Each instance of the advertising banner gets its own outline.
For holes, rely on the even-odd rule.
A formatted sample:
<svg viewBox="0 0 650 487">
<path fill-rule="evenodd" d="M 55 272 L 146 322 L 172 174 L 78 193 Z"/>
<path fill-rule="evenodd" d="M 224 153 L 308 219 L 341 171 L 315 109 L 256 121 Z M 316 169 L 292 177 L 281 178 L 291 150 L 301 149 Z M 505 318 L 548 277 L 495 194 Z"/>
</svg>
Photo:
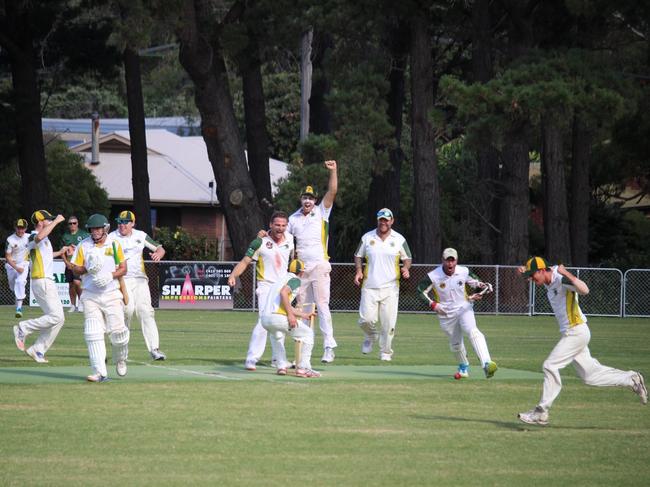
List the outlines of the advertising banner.
<svg viewBox="0 0 650 487">
<path fill-rule="evenodd" d="M 193 262 L 191 263 L 161 263 L 159 269 L 159 308 L 164 309 L 233 309 L 233 299 L 230 286 L 226 283 L 234 267 L 234 264 L 209 263 Z"/>
<path fill-rule="evenodd" d="M 65 263 L 60 260 L 53 260 L 53 279 L 56 285 L 59 297 L 63 306 L 67 308 L 70 306 L 69 287 L 68 283 L 65 282 Z M 30 281 L 30 306 L 38 307 L 39 306 L 34 297 L 31 285 L 31 278 Z"/>
</svg>

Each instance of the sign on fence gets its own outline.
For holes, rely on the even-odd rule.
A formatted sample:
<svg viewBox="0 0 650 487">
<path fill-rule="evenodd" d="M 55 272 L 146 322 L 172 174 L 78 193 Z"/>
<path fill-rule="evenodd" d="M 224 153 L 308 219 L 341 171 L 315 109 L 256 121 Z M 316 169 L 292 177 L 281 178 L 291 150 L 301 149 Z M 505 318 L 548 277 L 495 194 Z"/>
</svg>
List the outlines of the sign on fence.
<svg viewBox="0 0 650 487">
<path fill-rule="evenodd" d="M 194 262 L 181 264 L 175 263 L 161 263 L 159 269 L 159 308 L 166 309 L 233 309 L 233 301 L 231 289 L 227 282 L 228 278 L 234 267 L 232 264 Z"/>
</svg>

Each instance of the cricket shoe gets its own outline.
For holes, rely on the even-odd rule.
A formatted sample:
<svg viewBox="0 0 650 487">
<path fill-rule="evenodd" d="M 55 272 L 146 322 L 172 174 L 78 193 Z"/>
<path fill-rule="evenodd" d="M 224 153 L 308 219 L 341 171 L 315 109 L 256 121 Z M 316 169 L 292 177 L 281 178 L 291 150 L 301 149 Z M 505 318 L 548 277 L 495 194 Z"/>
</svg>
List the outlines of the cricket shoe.
<svg viewBox="0 0 650 487">
<path fill-rule="evenodd" d="M 380 355 L 380 360 L 383 361 L 392 361 L 392 358 L 391 354 L 385 353 L 382 352 Z"/>
<path fill-rule="evenodd" d="M 22 309 L 22 307 L 17 307 L 15 311 L 15 317 L 18 318 L 22 318 L 23 314 Z"/>
<path fill-rule="evenodd" d="M 295 372 L 296 377 L 309 378 L 317 378 L 322 376 L 319 372 L 309 369 L 298 368 Z"/>
<path fill-rule="evenodd" d="M 633 384 L 632 389 L 640 398 L 642 404 L 647 404 L 648 400 L 648 393 L 643 376 L 640 372 L 636 372 L 636 374 L 632 378 Z"/>
<path fill-rule="evenodd" d="M 335 355 L 333 348 L 329 347 L 324 348 L 324 353 L 321 360 L 322 363 L 330 363 L 334 361 Z"/>
<path fill-rule="evenodd" d="M 15 325 L 13 328 L 14 337 L 15 339 L 15 343 L 17 347 L 20 351 L 25 351 L 25 347 L 24 343 L 26 336 L 26 335 L 22 330 L 19 325 Z"/>
<path fill-rule="evenodd" d="M 485 373 L 485 378 L 489 379 L 493 377 L 498 368 L 497 364 L 492 361 L 490 361 L 485 363 L 483 368 Z"/>
<path fill-rule="evenodd" d="M 90 375 L 85 379 L 89 382 L 100 383 L 109 381 L 109 378 L 98 373 Z"/>
<path fill-rule="evenodd" d="M 73 313 L 77 311 L 77 310 L 76 306 L 71 306 L 69 307 L 67 312 L 69 313 Z"/>
<path fill-rule="evenodd" d="M 116 363 L 116 372 L 118 376 L 123 377 L 127 375 L 127 365 L 125 360 L 121 360 Z"/>
<path fill-rule="evenodd" d="M 287 369 L 285 368 L 278 368 L 276 372 L 277 375 L 282 376 L 286 376 L 287 374 Z"/>
<path fill-rule="evenodd" d="M 369 338 L 365 338 L 364 342 L 362 344 L 361 350 L 363 354 L 367 354 L 371 353 L 373 349 L 374 342 L 373 340 Z"/>
<path fill-rule="evenodd" d="M 456 374 L 455 373 L 454 378 L 458 380 L 458 379 L 467 378 L 469 377 L 469 364 L 459 364 Z"/>
<path fill-rule="evenodd" d="M 156 348 L 156 349 L 151 350 L 150 354 L 152 359 L 155 361 L 162 361 L 166 360 L 166 356 L 160 349 Z"/>
<path fill-rule="evenodd" d="M 32 359 L 38 363 L 49 363 L 49 362 L 45 357 L 43 353 L 36 351 L 31 347 L 30 348 L 26 350 L 27 355 L 29 355 Z"/>
<path fill-rule="evenodd" d="M 245 363 L 245 369 L 249 371 L 255 371 L 256 369 L 256 362 L 253 360 L 246 360 Z"/>
<path fill-rule="evenodd" d="M 549 413 L 542 408 L 543 407 L 537 406 L 535 408 L 529 411 L 522 413 L 518 413 L 518 418 L 523 422 L 529 424 L 548 425 Z"/>
</svg>

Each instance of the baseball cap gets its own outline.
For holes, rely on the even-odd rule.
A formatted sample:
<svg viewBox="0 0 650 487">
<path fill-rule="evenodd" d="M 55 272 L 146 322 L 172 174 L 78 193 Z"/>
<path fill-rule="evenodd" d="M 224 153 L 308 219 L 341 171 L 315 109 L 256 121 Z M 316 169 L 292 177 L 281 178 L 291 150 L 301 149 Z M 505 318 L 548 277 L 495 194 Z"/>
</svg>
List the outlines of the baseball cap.
<svg viewBox="0 0 650 487">
<path fill-rule="evenodd" d="M 377 219 L 384 219 L 388 220 L 393 219 L 393 214 L 391 210 L 387 208 L 383 208 L 377 212 Z"/>
<path fill-rule="evenodd" d="M 454 258 L 452 259 L 458 260 L 458 255 L 457 251 L 453 248 L 445 248 L 442 254 L 443 261 L 449 258 Z"/>
<path fill-rule="evenodd" d="M 54 218 L 51 213 L 46 210 L 35 210 L 31 216 L 31 220 L 34 225 L 41 221 L 48 220 L 52 221 Z"/>
<path fill-rule="evenodd" d="M 550 268 L 550 266 L 546 260 L 541 257 L 536 256 L 531 258 L 526 262 L 525 266 L 526 270 L 523 272 L 523 276 L 528 277 L 532 276 L 533 274 L 539 270 L 542 270 Z"/>
<path fill-rule="evenodd" d="M 27 228 L 28 224 L 27 220 L 22 218 L 19 218 L 16 222 L 15 227 L 26 228 Z"/>
<path fill-rule="evenodd" d="M 119 223 L 123 223 L 135 222 L 135 214 L 132 212 L 127 210 L 123 210 L 125 211 L 120 212 L 116 220 Z"/>
<path fill-rule="evenodd" d="M 299 273 L 304 271 L 305 266 L 304 262 L 298 259 L 295 259 L 290 262 L 288 271 L 294 274 L 299 274 Z"/>
<path fill-rule="evenodd" d="M 302 191 L 301 196 L 309 196 L 315 198 L 316 198 L 316 194 L 312 186 L 306 186 L 304 190 Z"/>
</svg>

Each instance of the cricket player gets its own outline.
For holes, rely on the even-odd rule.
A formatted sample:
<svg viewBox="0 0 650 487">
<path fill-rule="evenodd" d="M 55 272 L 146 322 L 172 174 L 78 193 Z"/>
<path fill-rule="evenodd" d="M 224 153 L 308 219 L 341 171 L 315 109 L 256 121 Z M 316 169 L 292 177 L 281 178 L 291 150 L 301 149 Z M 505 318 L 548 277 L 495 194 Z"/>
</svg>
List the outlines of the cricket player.
<svg viewBox="0 0 650 487">
<path fill-rule="evenodd" d="M 264 307 L 264 313 L 261 317 L 262 325 L 269 334 L 273 350 L 273 354 L 276 359 L 278 375 L 286 375 L 289 365 L 284 344 L 285 335 L 289 334 L 295 341 L 302 343 L 300 360 L 296 365 L 295 375 L 304 378 L 315 378 L 320 377 L 320 373 L 311 369 L 311 356 L 314 343 L 314 333 L 311 327 L 302 320 L 309 320 L 316 312 L 309 313 L 293 307 L 292 304 L 298 294 L 305 266 L 302 261 L 295 259 L 289 263 L 289 273 L 273 284 L 267 296 L 267 301 Z"/>
<path fill-rule="evenodd" d="M 538 286 L 544 286 L 547 292 L 547 296 L 560 329 L 561 338 L 543 364 L 544 379 L 541 399 L 536 407 L 529 411 L 518 414 L 518 418 L 525 423 L 547 425 L 549 417 L 549 410 L 560 392 L 562 386 L 560 370 L 572 363 L 577 373 L 585 384 L 599 387 L 614 386 L 629 387 L 639 396 L 642 404 L 647 404 L 648 394 L 642 374 L 635 371 L 623 371 L 600 364 L 590 353 L 588 346 L 591 335 L 586 318 L 579 307 L 578 296 L 588 294 L 589 290 L 586 284 L 571 273 L 562 265 L 550 266 L 544 258 L 536 256 L 530 259 L 518 269 L 521 274 L 531 280 Z"/>
<path fill-rule="evenodd" d="M 15 318 L 22 318 L 22 305 L 26 295 L 26 284 L 29 273 L 29 254 L 28 249 L 29 237 L 26 231 L 28 224 L 25 219 L 20 218 L 16 221 L 15 228 L 15 232 L 7 238 L 6 243 L 5 257 L 6 261 L 5 266 L 9 287 L 13 292 L 15 296 Z"/>
<path fill-rule="evenodd" d="M 337 343 L 334 337 L 332 319 L 329 306 L 330 294 L 330 279 L 331 267 L 328 254 L 329 220 L 337 192 L 338 185 L 337 172 L 337 163 L 333 160 L 328 160 L 323 163 L 329 172 L 328 189 L 320 204 L 316 205 L 317 198 L 312 186 L 307 186 L 301 194 L 301 207 L 289 217 L 288 231 L 295 237 L 297 257 L 305 263 L 305 269 L 298 298 L 299 303 L 316 303 L 319 320 L 319 325 L 323 338 L 323 345 L 324 351 L 321 361 L 328 364 L 334 360 Z"/>
<path fill-rule="evenodd" d="M 90 236 L 78 245 L 72 259 L 74 273 L 81 276 L 83 293 L 81 297 L 84 315 L 84 337 L 87 345 L 92 373 L 86 378 L 90 382 L 100 383 L 108 380 L 104 335 L 109 334 L 112 345 L 112 356 L 118 376 L 125 376 L 127 372 L 129 330 L 125 323 L 124 314 L 124 298 L 117 280 L 127 274 L 127 265 L 121 245 L 113 236 L 108 235 L 109 224 L 107 218 L 100 214 L 92 214 L 85 225 Z"/>
<path fill-rule="evenodd" d="M 166 360 L 166 355 L 159 349 L 159 334 L 150 297 L 149 280 L 144 268 L 143 253 L 144 247 L 151 251 L 151 260 L 158 262 L 165 256 L 165 250 L 161 244 L 155 241 L 145 232 L 134 228 L 135 222 L 135 216 L 133 212 L 125 210 L 120 213 L 117 219 L 118 228 L 110 234 L 115 239 L 121 244 L 127 263 L 127 272 L 124 279 L 129 297 L 125 310 L 126 314 L 125 318 L 127 326 L 130 330 L 134 313 L 139 320 L 145 343 L 152 359 L 157 360 Z"/>
<path fill-rule="evenodd" d="M 259 316 L 251 336 L 245 363 L 245 369 L 252 371 L 256 370 L 256 365 L 264 353 L 267 337 L 267 332 L 262 325 L 261 317 L 264 313 L 264 306 L 267 301 L 268 294 L 275 283 L 281 280 L 286 276 L 289 262 L 293 255 L 294 249 L 293 236 L 287 232 L 288 218 L 287 214 L 277 210 L 271 217 L 269 233 L 265 236 L 257 238 L 251 242 L 245 256 L 235 267 L 228 279 L 228 283 L 231 288 L 235 288 L 236 280 L 248 267 L 251 262 L 256 261 L 256 272 L 257 286 L 256 293 L 259 306 Z"/>
<path fill-rule="evenodd" d="M 473 302 L 482 298 L 482 293 L 468 294 L 467 288 L 484 290 L 488 292 L 492 290 L 492 284 L 482 282 L 475 276 L 470 273 L 467 267 L 457 265 L 458 257 L 457 251 L 452 248 L 446 248 L 442 254 L 442 264 L 429 273 L 418 285 L 418 293 L 439 316 L 440 327 L 449 339 L 450 348 L 459 363 L 455 378 L 469 378 L 469 363 L 464 343 L 463 334 L 467 335 L 477 356 L 487 378 L 493 377 L 498 367 L 496 363 L 492 361 L 484 334 L 477 328 L 473 307 Z M 429 298 L 429 293 L 433 294 L 433 299 Z"/>
<path fill-rule="evenodd" d="M 69 312 L 80 312 L 81 281 L 79 277 L 74 275 L 72 271 L 72 266 L 68 258 L 73 255 L 77 245 L 83 240 L 90 236 L 87 232 L 79 228 L 79 219 L 74 215 L 70 215 L 67 222 L 68 230 L 63 235 L 61 239 L 64 246 L 68 247 L 68 253 L 62 256 L 66 265 L 65 274 L 65 279 L 68 284 L 68 289 L 70 301 Z"/>
<path fill-rule="evenodd" d="M 377 212 L 377 228 L 364 234 L 354 256 L 356 271 L 354 282 L 358 287 L 362 282 L 359 324 L 365 334 L 365 339 L 362 345 L 362 353 L 367 354 L 371 352 L 375 341 L 379 340 L 381 361 L 391 361 L 393 353 L 391 346 L 395 331 L 398 311 L 400 278 L 408 279 L 410 275 L 409 270 L 412 262 L 411 253 L 405 238 L 397 232 L 392 230 L 394 219 L 392 211 L 386 207 Z M 364 271 L 363 262 L 364 258 L 366 263 Z M 377 323 L 381 325 L 377 331 Z"/>
<path fill-rule="evenodd" d="M 37 210 L 31 215 L 31 220 L 34 225 L 34 230 L 30 235 L 27 247 L 31 263 L 31 281 L 34 297 L 44 313 L 40 318 L 21 321 L 13 329 L 16 346 L 19 350 L 24 351 L 34 360 L 38 363 L 48 363 L 45 355 L 55 340 L 64 323 L 64 312 L 54 280 L 53 263 L 53 258 L 58 257 L 67 251 L 66 246 L 55 252 L 52 247 L 49 236 L 56 226 L 66 219 L 61 215 L 54 216 L 46 210 Z M 39 331 L 39 336 L 30 348 L 25 351 L 25 340 L 29 334 Z"/>
</svg>

